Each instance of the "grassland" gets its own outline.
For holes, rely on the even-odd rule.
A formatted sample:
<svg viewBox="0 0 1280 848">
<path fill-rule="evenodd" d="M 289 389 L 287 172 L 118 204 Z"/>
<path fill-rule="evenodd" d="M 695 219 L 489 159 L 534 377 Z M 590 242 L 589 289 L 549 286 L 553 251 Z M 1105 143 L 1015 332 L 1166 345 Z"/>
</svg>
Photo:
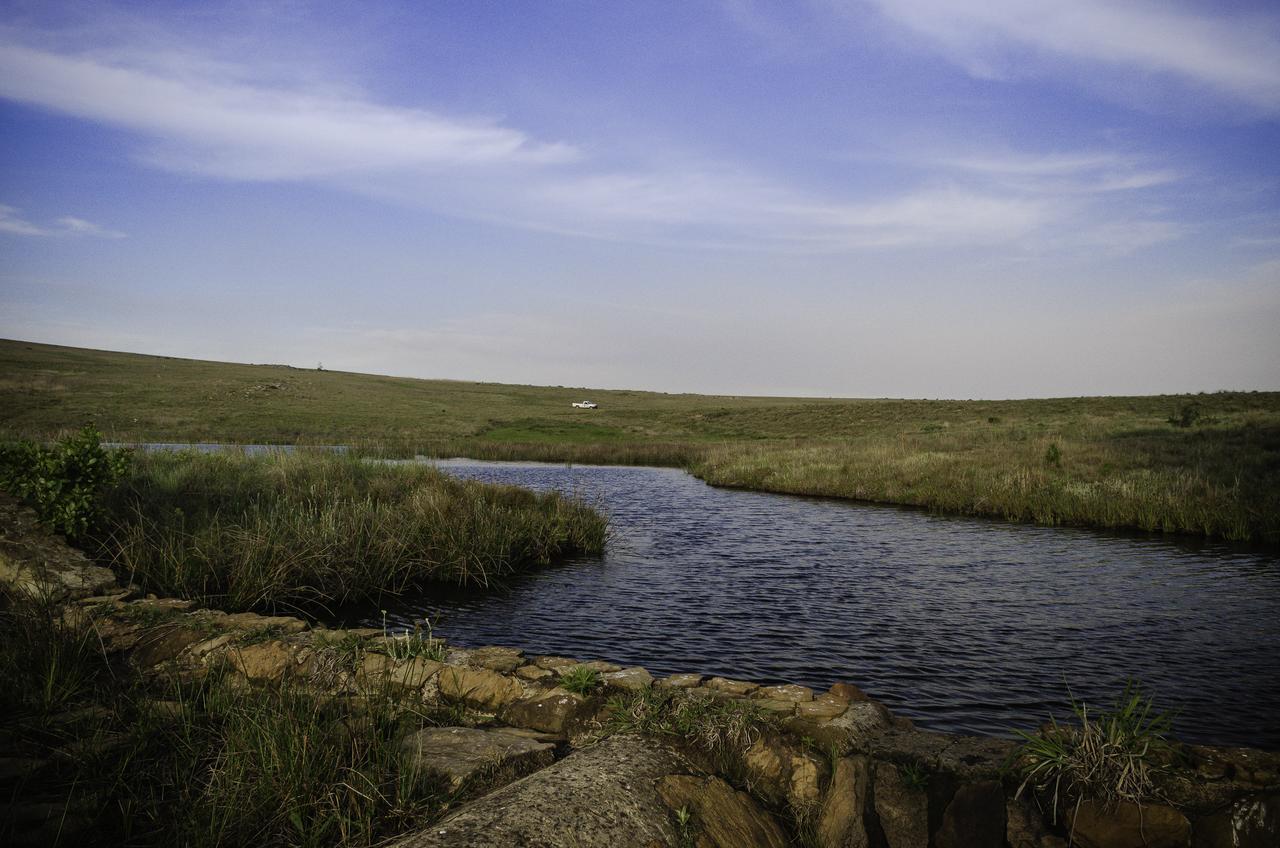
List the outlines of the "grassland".
<svg viewBox="0 0 1280 848">
<path fill-rule="evenodd" d="M 114 441 L 210 441 L 244 443 L 350 444 L 372 453 L 682 466 L 715 484 L 801 494 L 826 495 L 1029 521 L 1146 529 L 1280 543 L 1280 392 L 998 401 L 771 398 L 667 394 L 408 379 L 262 365 L 238 365 L 0 341 L 0 438 L 48 438 L 91 421 Z M 587 397 L 601 404 L 598 410 L 573 410 L 569 402 Z M 1200 417 L 1180 427 L 1182 412 L 1194 406 Z"/>
<path fill-rule="evenodd" d="M 98 544 L 99 558 L 145 590 L 233 610 L 289 608 L 310 611 L 320 606 L 368 600 L 431 583 L 486 585 L 522 568 L 547 564 L 563 556 L 604 550 L 606 518 L 582 502 L 556 493 L 536 494 L 524 489 L 456 480 L 424 465 L 367 463 L 354 458 L 316 452 L 254 456 L 184 452 L 135 455 L 123 480 L 108 492 Z"/>
</svg>

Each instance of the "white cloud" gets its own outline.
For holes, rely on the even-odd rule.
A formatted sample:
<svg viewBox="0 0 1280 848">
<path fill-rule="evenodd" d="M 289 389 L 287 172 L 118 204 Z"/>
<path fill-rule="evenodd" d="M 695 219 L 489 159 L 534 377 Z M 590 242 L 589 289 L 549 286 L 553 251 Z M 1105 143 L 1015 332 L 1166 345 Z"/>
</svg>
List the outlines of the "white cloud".
<svg viewBox="0 0 1280 848">
<path fill-rule="evenodd" d="M 41 226 L 31 223 L 21 216 L 19 210 L 11 206 L 0 204 L 0 232 L 17 235 L 41 237 L 54 236 L 90 236 L 106 238 L 123 238 L 126 234 L 81 218 L 66 216 L 57 219 L 53 226 Z"/>
<path fill-rule="evenodd" d="M 1269 114 L 1280 112 L 1280 15 L 1233 15 L 1218 8 L 1214 16 L 1192 12 L 1173 3 L 1138 0 L 1122 3 L 1099 0 L 989 0 L 958 3 L 951 0 L 869 0 L 887 16 L 930 38 L 976 76 L 1002 78 L 1027 70 L 1029 58 L 1055 58 L 1106 66 L 1140 74 L 1165 75 L 1204 87 Z"/>
<path fill-rule="evenodd" d="M 1071 194 L 1142 189 L 1173 177 L 1165 172 L 1138 169 L 1129 161 L 1103 153 L 1063 154 L 1042 157 L 980 155 L 932 164 L 934 173 L 875 195 L 841 197 L 839 188 L 812 192 L 720 162 L 707 163 L 655 150 L 647 161 L 620 168 L 600 165 L 571 143 L 537 141 L 529 132 L 490 121 L 465 120 L 418 109 L 377 103 L 350 90 L 314 83 L 255 82 L 254 69 L 203 59 L 172 48 L 153 53 L 67 54 L 0 41 L 0 96 L 132 131 L 143 140 L 143 161 L 162 168 L 232 180 L 313 182 L 447 214 L 569 234 L 623 240 L 809 251 L 926 246 L 988 245 L 1017 242 L 1072 224 L 1081 207 Z M 80 219 L 63 218 L 57 231 L 115 237 L 120 234 Z"/>
</svg>

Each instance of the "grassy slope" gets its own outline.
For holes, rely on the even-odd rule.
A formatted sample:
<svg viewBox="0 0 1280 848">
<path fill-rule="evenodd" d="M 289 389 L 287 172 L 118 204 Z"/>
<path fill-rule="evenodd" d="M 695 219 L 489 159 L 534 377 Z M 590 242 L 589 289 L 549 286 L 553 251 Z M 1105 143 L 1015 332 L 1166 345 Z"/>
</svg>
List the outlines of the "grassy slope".
<svg viewBox="0 0 1280 848">
<path fill-rule="evenodd" d="M 187 440 L 356 444 L 393 451 L 475 456 L 688 465 L 711 482 L 788 492 L 837 495 L 1028 520 L 1136 527 L 1280 541 L 1280 393 L 1216 393 L 1211 395 L 1085 398 L 1009 401 L 838 400 L 677 395 L 436 381 L 196 361 L 0 341 L 0 437 L 46 437 L 92 420 L 111 439 L 126 441 Z M 1215 421 L 1188 429 L 1171 427 L 1165 419 L 1193 400 Z M 597 411 L 574 410 L 569 403 L 587 396 L 601 404 Z M 1050 443 L 1060 447 L 1061 466 L 1044 462 Z"/>
</svg>

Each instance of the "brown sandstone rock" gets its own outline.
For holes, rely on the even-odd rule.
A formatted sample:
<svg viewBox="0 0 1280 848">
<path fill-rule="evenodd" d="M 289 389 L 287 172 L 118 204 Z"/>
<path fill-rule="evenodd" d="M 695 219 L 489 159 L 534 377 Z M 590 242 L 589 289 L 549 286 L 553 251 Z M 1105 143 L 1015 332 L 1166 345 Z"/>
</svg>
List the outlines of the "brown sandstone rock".
<svg viewBox="0 0 1280 848">
<path fill-rule="evenodd" d="M 206 639 L 208 635 L 206 631 L 194 627 L 177 625 L 163 625 L 145 631 L 140 635 L 136 644 L 129 655 L 129 659 L 137 668 L 146 669 L 175 658 L 189 647 Z"/>
<path fill-rule="evenodd" d="M 832 696 L 837 697 L 850 702 L 855 701 L 867 701 L 872 699 L 856 686 L 849 683 L 840 682 L 832 685 L 829 692 Z"/>
<path fill-rule="evenodd" d="M 752 698 L 758 698 L 780 700 L 786 700 L 796 702 L 804 702 L 813 701 L 814 693 L 811 688 L 792 684 L 785 684 L 760 687 L 751 693 Z"/>
<path fill-rule="evenodd" d="M 502 673 L 511 673 L 523 664 L 523 651 L 506 647 L 494 646 L 487 646 L 472 650 L 468 660 L 470 664 L 478 667 Z"/>
<path fill-rule="evenodd" d="M 495 710 L 522 697 L 523 689 L 517 681 L 492 671 L 481 669 L 469 669 L 446 665 L 439 670 L 437 677 L 440 694 L 447 698 L 459 700 L 477 708 Z"/>
<path fill-rule="evenodd" d="M 1009 848 L 1066 848 L 1066 842 L 1059 837 L 1050 834 L 1045 826 L 1043 817 L 1029 800 L 1009 798 L 1006 802 L 1006 842 Z"/>
<path fill-rule="evenodd" d="M 843 714 L 848 708 L 848 702 L 823 696 L 805 703 L 796 704 L 796 715 L 801 717 L 823 719 L 833 719 Z"/>
<path fill-rule="evenodd" d="M 1076 808 L 1071 827 L 1072 843 L 1083 848 L 1185 848 L 1190 845 L 1191 825 L 1183 814 L 1168 806 L 1149 804 L 1140 806 L 1125 802 L 1112 806 L 1093 801 L 1084 801 Z"/>
<path fill-rule="evenodd" d="M 785 801 L 798 809 L 808 808 L 817 803 L 820 797 L 822 781 L 826 778 L 827 764 L 811 752 L 800 750 L 776 733 L 767 733 L 753 743 L 743 755 L 743 765 L 749 782 L 760 795 L 776 802 Z"/>
<path fill-rule="evenodd" d="M 758 684 L 719 677 L 713 677 L 703 683 L 703 687 L 733 695 L 747 695 L 759 688 Z"/>
<path fill-rule="evenodd" d="M 488 788 L 504 785 L 518 777 L 549 765 L 554 761 L 554 745 L 537 741 L 499 729 L 479 729 L 456 727 L 422 729 L 406 737 L 400 745 L 406 767 L 420 773 L 436 774 L 448 781 L 450 789 L 456 790 L 466 783 L 481 783 Z"/>
<path fill-rule="evenodd" d="M 287 676 L 305 676 L 309 669 L 310 653 L 309 649 L 277 640 L 271 640 L 255 644 L 235 646 L 227 650 L 227 655 L 233 668 L 249 680 L 272 681 L 279 680 Z"/>
<path fill-rule="evenodd" d="M 817 827 L 817 841 L 820 848 L 867 848 L 869 841 L 864 820 L 870 776 L 870 762 L 866 756 L 841 757 L 836 763 L 828 789 L 820 811 Z"/>
<path fill-rule="evenodd" d="M 687 762 L 668 747 L 654 741 L 630 736 L 614 736 L 590 747 L 575 751 L 556 763 L 462 806 L 446 818 L 395 842 L 393 848 L 515 848 L 585 848 L 590 845 L 611 848 L 648 848 L 678 844 L 670 813 L 654 787 L 662 776 L 690 768 Z"/>
<path fill-rule="evenodd" d="M 736 791 L 722 780 L 713 776 L 670 775 L 657 782 L 657 793 L 672 811 L 685 810 L 692 814 L 692 827 L 698 838 L 698 844 L 716 848 L 784 848 L 789 843 L 779 825 L 759 808 L 748 794 Z"/>
<path fill-rule="evenodd" d="M 653 677 L 645 668 L 636 666 L 617 671 L 604 673 L 601 678 L 606 687 L 623 691 L 634 692 L 650 687 L 653 682 Z"/>
<path fill-rule="evenodd" d="M 936 848 L 1004 848 L 1006 831 L 1004 794 L 1001 784 L 995 781 L 984 781 L 961 785 L 944 811 L 942 822 L 935 836 Z"/>
<path fill-rule="evenodd" d="M 890 763 L 876 763 L 873 789 L 874 807 L 889 848 L 927 848 L 929 840 L 928 825 L 928 799 L 924 791 L 906 785 L 897 767 Z"/>
<path fill-rule="evenodd" d="M 658 681 L 657 686 L 665 688 L 675 688 L 686 689 L 700 686 L 703 680 L 703 675 L 690 673 L 684 673 L 671 675 Z"/>
<path fill-rule="evenodd" d="M 524 665 L 517 669 L 515 673 L 518 677 L 526 680 L 535 681 L 543 680 L 554 676 L 554 672 L 534 665 Z"/>
<path fill-rule="evenodd" d="M 502 720 L 509 725 L 565 736 L 573 722 L 581 713 L 594 710 L 594 705 L 581 695 L 557 688 L 544 695 L 517 701 L 508 705 L 501 713 Z"/>
<path fill-rule="evenodd" d="M 825 750 L 834 750 L 836 754 L 842 756 L 854 751 L 867 752 L 872 746 L 872 742 L 891 727 L 889 711 L 880 703 L 872 701 L 850 703 L 843 713 L 834 718 L 804 717 L 796 716 L 783 725 L 798 736 L 811 738 Z"/>
</svg>

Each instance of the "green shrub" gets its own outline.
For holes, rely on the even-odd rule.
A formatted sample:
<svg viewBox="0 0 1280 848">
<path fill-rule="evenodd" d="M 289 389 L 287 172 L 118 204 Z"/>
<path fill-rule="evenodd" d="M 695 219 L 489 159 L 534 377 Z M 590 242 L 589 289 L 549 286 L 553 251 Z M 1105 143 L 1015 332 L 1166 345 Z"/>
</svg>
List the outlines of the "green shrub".
<svg viewBox="0 0 1280 848">
<path fill-rule="evenodd" d="M 1044 459 L 1047 466 L 1061 468 L 1061 450 L 1056 442 L 1050 444 L 1047 448 Z"/>
<path fill-rule="evenodd" d="M 90 425 L 50 447 L 24 442 L 0 447 L 0 486 L 33 507 L 43 522 L 72 539 L 82 539 L 99 524 L 102 517 L 102 503 L 107 490 L 125 474 L 128 466 L 128 450 L 107 450 L 101 444 L 101 434 Z"/>
<path fill-rule="evenodd" d="M 1203 409 L 1199 403 L 1193 401 L 1181 405 L 1176 412 L 1167 419 L 1170 424 L 1183 428 L 1189 428 L 1204 420 Z"/>
<path fill-rule="evenodd" d="M 578 665 L 561 675 L 559 685 L 568 691 L 582 694 L 586 694 L 598 687 L 601 681 L 598 672 L 586 666 Z"/>
<path fill-rule="evenodd" d="M 1091 716 L 1086 703 L 1072 701 L 1072 709 L 1081 726 L 1060 725 L 1054 720 L 1037 734 L 1015 731 L 1025 740 L 1015 759 L 1023 778 L 1018 795 L 1029 786 L 1048 796 L 1055 815 L 1061 802 L 1075 803 L 1088 799 L 1111 803 L 1122 801 L 1139 803 L 1160 797 L 1156 779 L 1172 762 L 1172 749 L 1166 739 L 1172 728 L 1172 714 L 1155 710 L 1151 700 L 1131 681 L 1111 710 Z"/>
</svg>

